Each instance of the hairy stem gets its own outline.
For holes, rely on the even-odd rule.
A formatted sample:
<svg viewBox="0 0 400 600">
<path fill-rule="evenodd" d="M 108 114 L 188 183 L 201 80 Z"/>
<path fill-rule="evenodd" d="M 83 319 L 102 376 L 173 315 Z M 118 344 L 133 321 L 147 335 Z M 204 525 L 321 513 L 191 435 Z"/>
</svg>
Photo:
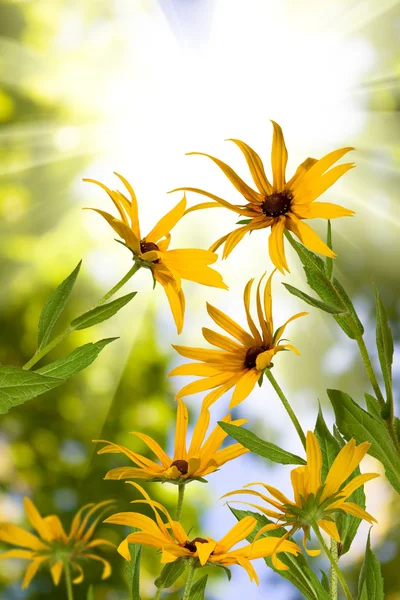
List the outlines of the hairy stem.
<svg viewBox="0 0 400 600">
<path fill-rule="evenodd" d="M 74 331 L 74 327 L 70 325 L 62 332 L 44 347 L 41 349 L 36 351 L 32 358 L 23 366 L 23 369 L 28 370 L 38 362 L 54 348 L 62 342 L 70 333 Z M 119 282 L 100 299 L 89 311 L 102 305 L 120 289 L 140 269 L 140 264 L 136 263 L 134 265 Z"/>
<path fill-rule="evenodd" d="M 71 576 L 70 568 L 69 563 L 70 562 L 66 561 L 64 563 L 65 583 L 66 581 L 67 596 L 68 600 L 74 600 L 73 596 L 73 592 Z"/>
<path fill-rule="evenodd" d="M 189 600 L 192 586 L 194 581 L 194 577 L 196 568 L 195 567 L 195 563 L 193 559 L 189 559 L 189 566 L 186 584 L 184 592 L 184 595 L 182 600 Z"/>
<path fill-rule="evenodd" d="M 289 402 L 285 396 L 282 390 L 278 384 L 272 373 L 272 369 L 266 369 L 264 372 L 275 390 L 288 414 L 298 434 L 302 444 L 305 449 L 306 447 L 306 438 L 303 430 Z"/>
<path fill-rule="evenodd" d="M 182 511 L 184 496 L 185 490 L 185 486 L 184 484 L 180 484 L 179 486 L 178 484 L 178 499 L 176 515 L 176 521 L 180 522 L 180 519 Z"/>
<path fill-rule="evenodd" d="M 338 600 L 338 594 L 337 575 L 336 571 L 331 564 L 330 573 L 330 596 L 332 600 Z M 334 560 L 338 565 L 338 543 L 331 537 L 330 551 Z"/>
<path fill-rule="evenodd" d="M 348 587 L 343 575 L 340 570 L 337 562 L 331 553 L 322 536 L 316 523 L 313 523 L 312 527 L 323 549 L 331 564 L 332 569 L 334 570 L 340 582 L 344 592 L 347 600 L 353 600 L 351 593 Z"/>
</svg>

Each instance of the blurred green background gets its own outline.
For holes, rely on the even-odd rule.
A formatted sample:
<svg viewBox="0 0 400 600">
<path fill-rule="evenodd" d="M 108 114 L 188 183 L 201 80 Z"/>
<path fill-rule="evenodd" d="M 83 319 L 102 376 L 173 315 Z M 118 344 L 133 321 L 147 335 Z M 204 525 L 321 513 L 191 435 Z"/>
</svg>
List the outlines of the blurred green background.
<svg viewBox="0 0 400 600">
<path fill-rule="evenodd" d="M 367 329 L 366 340 L 375 360 L 372 280 L 378 285 L 390 316 L 397 349 L 400 340 L 398 278 L 399 252 L 399 47 L 400 10 L 397 2 L 301 2 L 237 2 L 198 0 L 140 1 L 2 0 L 0 10 L 0 363 L 22 366 L 34 352 L 40 311 L 48 295 L 83 257 L 83 266 L 63 323 L 88 308 L 130 268 L 130 258 L 96 214 L 80 212 L 86 206 L 110 209 L 102 192 L 81 182 L 82 177 L 97 177 L 111 185 L 113 169 L 123 173 L 138 191 L 141 215 L 148 227 L 179 200 L 164 193 L 177 185 L 195 184 L 234 199 L 233 191 L 212 167 L 183 156 L 193 148 L 214 153 L 243 174 L 244 166 L 222 139 L 238 136 L 257 148 L 268 164 L 270 141 L 269 117 L 283 125 L 293 169 L 307 154 L 321 155 L 341 145 L 355 145 L 357 169 L 326 196 L 357 211 L 356 218 L 333 223 L 338 274 L 353 298 Z M 134 446 L 128 432 L 138 428 L 170 447 L 175 418 L 174 393 L 182 383 L 165 378 L 171 367 L 179 362 L 170 345 L 178 340 L 162 290 L 153 290 L 148 274 L 139 273 L 124 291 L 139 290 L 138 296 L 109 323 L 74 334 L 48 358 L 54 359 L 87 342 L 110 336 L 120 336 L 91 366 L 61 387 L 0 417 L 0 519 L 25 524 L 21 499 L 29 494 L 43 515 L 56 512 L 67 526 L 77 508 L 87 502 L 116 497 L 120 509 L 127 510 L 134 493 L 130 486 L 101 479 L 110 467 L 126 464 L 123 458 L 94 455 L 93 439 L 104 438 Z M 318 398 L 331 416 L 324 389 L 334 387 L 347 391 L 360 401 L 369 388 L 355 347 L 329 319 L 313 311 L 306 322 L 293 327 L 287 335 L 301 351 L 301 358 L 285 355 L 276 367 L 278 377 L 306 427 L 313 427 Z M 206 298 L 243 322 L 241 295 L 244 282 L 270 268 L 264 231 L 245 240 L 226 263 L 217 263 L 231 289 L 229 301 L 223 292 L 188 284 L 186 328 L 179 343 L 199 345 L 201 325 L 209 325 L 204 308 Z M 190 485 L 184 521 L 187 526 L 201 523 L 204 534 L 216 537 L 233 525 L 233 518 L 217 499 L 225 492 L 254 478 L 272 481 L 288 491 L 289 470 L 246 456 L 210 478 L 210 486 Z M 383 478 L 367 486 L 367 507 L 379 520 L 372 533 L 373 546 L 383 566 L 387 599 L 400 599 L 400 504 Z M 301 452 L 272 391 L 265 386 L 236 410 L 258 434 L 296 452 Z M 208 597 L 238 599 L 248 592 L 257 600 L 273 585 L 274 598 L 300 598 L 296 591 L 258 565 L 262 585 L 258 591 L 236 568 L 232 587 L 215 572 Z M 206 247 L 235 224 L 232 215 L 193 214 L 177 227 L 174 245 Z M 53 590 L 48 572 L 42 571 L 25 593 L 19 589 L 23 565 L 17 561 L 0 562 L 0 587 L 3 600 L 64 597 L 64 589 Z M 113 577 L 99 585 L 100 565 L 88 564 L 85 583 L 75 589 L 76 599 L 85 598 L 88 583 L 95 582 L 95 600 L 126 598 L 122 559 L 112 553 Z M 158 556 L 145 551 L 142 585 L 142 600 L 153 597 L 152 582 L 159 572 Z M 350 582 L 356 586 L 367 530 L 364 526 L 356 540 L 354 555 L 343 559 Z M 304 307 L 284 293 L 277 277 L 275 303 L 277 318 L 283 320 Z M 151 485 L 151 493 L 172 508 L 175 503 L 175 487 Z M 305 289 L 297 258 L 289 252 L 292 284 Z M 116 542 L 122 539 L 122 528 L 102 527 L 98 533 Z M 227 411 L 227 398 L 212 410 L 214 422 Z M 199 396 L 188 400 L 193 420 L 197 417 Z M 400 378 L 397 358 L 394 367 L 394 382 L 398 393 Z M 363 470 L 378 468 L 372 458 Z M 314 226 L 324 235 L 324 224 Z"/>
</svg>

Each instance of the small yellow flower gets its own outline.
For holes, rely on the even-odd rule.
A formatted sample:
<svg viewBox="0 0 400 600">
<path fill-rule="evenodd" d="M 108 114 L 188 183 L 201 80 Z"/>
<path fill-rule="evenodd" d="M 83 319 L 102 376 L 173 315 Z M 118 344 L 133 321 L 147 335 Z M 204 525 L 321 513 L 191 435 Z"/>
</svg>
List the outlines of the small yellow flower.
<svg viewBox="0 0 400 600">
<path fill-rule="evenodd" d="M 162 285 L 167 296 L 178 333 L 182 331 L 184 319 L 185 305 L 185 299 L 181 284 L 181 278 L 209 286 L 228 289 L 221 276 L 218 272 L 208 266 L 216 261 L 218 257 L 213 251 L 198 249 L 190 249 L 168 250 L 171 238 L 170 232 L 184 215 L 186 207 L 186 200 L 185 196 L 169 213 L 163 216 L 147 236 L 141 237 L 138 214 L 138 206 L 134 190 L 125 178 L 116 173 L 128 190 L 131 200 L 119 191 L 113 191 L 100 182 L 90 179 L 84 179 L 84 181 L 95 183 L 105 190 L 118 210 L 120 218 L 116 218 L 104 211 L 96 209 L 90 209 L 100 214 L 123 240 L 126 246 L 132 251 L 135 261 L 142 266 L 150 269 L 155 280 Z"/>
<path fill-rule="evenodd" d="M 271 283 L 274 272 L 269 277 L 265 286 L 262 306 L 260 286 L 263 278 L 261 278 L 257 288 L 257 312 L 260 330 L 255 324 L 250 313 L 250 296 L 253 279 L 248 282 L 244 291 L 244 303 L 250 334 L 220 310 L 207 304 L 208 313 L 215 323 L 233 337 L 235 341 L 207 328 L 203 328 L 203 336 L 207 341 L 221 350 L 212 350 L 173 345 L 177 352 L 186 358 L 203 361 L 199 363 L 189 363 L 176 367 L 169 375 L 191 375 L 203 377 L 202 379 L 187 385 L 178 392 L 177 398 L 207 390 L 213 389 L 204 399 L 203 408 L 209 407 L 226 392 L 234 387 L 230 408 L 234 407 L 247 398 L 258 381 L 262 378 L 264 369 L 270 367 L 274 355 L 283 350 L 291 350 L 298 354 L 298 350 L 291 345 L 280 343 L 287 324 L 300 317 L 308 314 L 306 311 L 293 316 L 274 332 L 272 313 Z"/>
<path fill-rule="evenodd" d="M 30 523 L 39 536 L 37 536 L 11 523 L 0 523 L 0 541 L 20 547 L 16 549 L 10 550 L 0 555 L 0 559 L 17 558 L 30 561 L 23 580 L 22 588 L 27 588 L 41 566 L 46 565 L 50 570 L 54 584 L 58 586 L 64 566 L 67 562 L 77 573 L 72 583 L 79 584 L 84 580 L 84 571 L 79 563 L 93 560 L 103 563 L 102 580 L 108 578 L 111 573 L 111 567 L 108 561 L 94 553 L 94 549 L 101 545 L 116 547 L 107 540 L 98 538 L 92 539 L 96 527 L 99 521 L 104 515 L 104 509 L 108 510 L 112 501 L 104 501 L 97 504 L 89 504 L 81 508 L 75 516 L 72 522 L 69 534 L 67 535 L 57 515 L 51 515 L 43 518 L 30 499 L 26 497 L 24 501 L 25 512 Z M 103 508 L 100 514 L 93 520 L 94 514 Z"/>
<path fill-rule="evenodd" d="M 220 540 L 216 541 L 209 537 L 195 537 L 190 540 L 182 525 L 172 519 L 165 507 L 151 499 L 141 486 L 133 482 L 128 482 L 135 486 L 144 496 L 144 500 L 136 500 L 132 503 L 144 503 L 150 506 L 154 512 L 156 521 L 142 514 L 131 512 L 115 514 L 106 519 L 106 523 L 118 524 L 138 529 L 139 531 L 129 534 L 125 540 L 119 545 L 118 551 L 127 561 L 131 560 L 128 544 L 141 544 L 161 549 L 161 563 L 169 563 L 181 559 L 197 559 L 199 566 L 223 566 L 228 567 L 235 564 L 242 566 L 249 573 L 250 580 L 254 580 L 259 583 L 257 575 L 250 561 L 261 557 L 272 556 L 272 561 L 277 568 L 287 570 L 286 566 L 276 556 L 274 550 L 280 541 L 278 537 L 267 537 L 232 551 L 232 547 L 252 533 L 258 523 L 254 517 L 247 517 L 239 522 Z M 285 539 L 279 547 L 279 552 L 286 552 L 297 556 L 301 551 L 297 544 Z M 161 514 L 167 518 L 166 524 L 162 519 Z"/>
<path fill-rule="evenodd" d="M 188 187 L 175 189 L 195 192 L 211 198 L 214 202 L 206 202 L 193 207 L 187 211 L 223 206 L 249 220 L 246 224 L 219 239 L 210 249 L 215 250 L 225 243 L 223 257 L 227 257 L 248 232 L 271 227 L 269 239 L 269 254 L 274 265 L 282 272 L 289 271 L 285 256 L 283 235 L 286 228 L 295 234 L 303 244 L 313 251 L 334 258 L 335 254 L 303 220 L 318 218 L 330 219 L 354 215 L 353 211 L 331 203 L 312 203 L 349 170 L 354 167 L 354 163 L 346 163 L 330 169 L 332 165 L 353 148 L 348 147 L 331 152 L 319 160 L 308 158 L 300 165 L 292 178 L 286 183 L 285 175 L 288 155 L 281 127 L 273 121 L 273 136 L 271 160 L 273 177 L 273 185 L 269 182 L 259 155 L 245 143 L 236 139 L 231 139 L 243 153 L 258 191 L 251 188 L 226 164 L 218 159 L 207 154 L 195 152 L 189 154 L 196 154 L 208 157 L 216 163 L 248 203 L 240 205 L 234 205 L 215 195 L 201 189 Z"/>
<path fill-rule="evenodd" d="M 133 467 L 121 467 L 113 469 L 107 473 L 105 479 L 119 480 L 124 479 L 141 479 L 164 482 L 168 482 L 180 485 L 189 483 L 194 480 L 198 480 L 218 470 L 223 464 L 240 456 L 249 451 L 240 444 L 236 443 L 222 449 L 220 448 L 227 435 L 218 424 L 205 442 L 205 437 L 209 426 L 210 414 L 208 410 L 202 410 L 194 429 L 191 443 L 187 451 L 186 446 L 186 438 L 188 422 L 188 409 L 182 400 L 178 400 L 174 453 L 173 457 L 168 456 L 158 443 L 148 435 L 138 432 L 131 432 L 148 446 L 159 460 L 161 464 L 155 462 L 123 446 L 103 440 L 94 440 L 98 442 L 103 442 L 108 444 L 99 450 L 97 454 L 112 453 L 123 453 L 137 466 Z M 231 423 L 237 426 L 247 423 L 247 419 L 239 419 Z M 224 417 L 223 422 L 230 423 L 232 422 L 229 414 Z"/>
<path fill-rule="evenodd" d="M 379 476 L 377 473 L 360 474 L 344 485 L 346 481 L 357 467 L 367 452 L 370 446 L 369 442 L 364 442 L 357 446 L 353 438 L 340 450 L 331 467 L 324 482 L 321 482 L 322 455 L 318 440 L 312 432 L 308 430 L 306 442 L 307 465 L 296 468 L 291 472 L 291 481 L 294 493 L 294 501 L 289 500 L 286 496 L 274 487 L 263 483 L 252 483 L 247 486 L 262 485 L 273 498 L 267 496 L 255 490 L 244 489 L 231 492 L 222 497 L 226 497 L 236 494 L 250 494 L 270 504 L 275 510 L 248 503 L 244 503 L 261 511 L 265 516 L 277 519 L 277 524 L 269 524 L 260 529 L 256 537 L 267 531 L 278 529 L 282 527 L 291 527 L 283 539 L 291 535 L 302 527 L 304 534 L 303 544 L 306 550 L 311 556 L 319 555 L 320 550 L 307 550 L 306 541 L 310 536 L 310 528 L 316 525 L 339 543 L 341 542 L 339 533 L 334 518 L 337 513 L 344 512 L 372 523 L 377 520 L 355 503 L 346 501 L 353 492 L 366 482 Z"/>
</svg>

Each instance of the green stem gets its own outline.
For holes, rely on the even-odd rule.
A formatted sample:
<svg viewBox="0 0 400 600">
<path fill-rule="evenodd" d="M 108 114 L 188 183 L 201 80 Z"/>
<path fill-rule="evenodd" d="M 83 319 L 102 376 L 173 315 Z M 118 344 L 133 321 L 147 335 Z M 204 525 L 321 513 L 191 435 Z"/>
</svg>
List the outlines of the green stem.
<svg viewBox="0 0 400 600">
<path fill-rule="evenodd" d="M 338 596 L 337 573 L 333 566 L 331 564 L 330 575 L 330 596 L 332 600 L 337 600 Z M 331 539 L 330 551 L 334 560 L 338 565 L 338 544 L 332 537 Z"/>
<path fill-rule="evenodd" d="M 331 553 L 322 536 L 316 523 L 313 523 L 312 527 L 323 549 L 331 564 L 332 569 L 334 570 L 342 586 L 344 592 L 346 596 L 347 600 L 353 600 L 351 593 L 348 587 L 343 575 L 340 570 L 337 562 Z"/>
<path fill-rule="evenodd" d="M 41 349 L 36 351 L 32 358 L 23 366 L 23 369 L 28 370 L 38 362 L 54 348 L 59 344 L 74 331 L 74 327 L 68 324 L 68 327 L 44 347 Z M 134 265 L 119 282 L 100 299 L 90 310 L 92 310 L 104 304 L 110 298 L 140 269 L 140 263 L 135 263 Z"/>
<path fill-rule="evenodd" d="M 164 588 L 161 585 L 157 590 L 156 594 L 154 598 L 154 600 L 160 600 L 162 592 Z"/>
<path fill-rule="evenodd" d="M 65 582 L 66 582 L 67 596 L 68 600 L 74 600 L 73 595 L 73 591 L 71 577 L 69 562 L 65 560 L 64 564 Z"/>
<path fill-rule="evenodd" d="M 264 372 L 275 390 L 288 414 L 298 434 L 304 448 L 306 448 L 306 438 L 301 426 L 289 402 L 285 396 L 282 390 L 278 384 L 272 373 L 272 370 L 267 368 Z"/>
<path fill-rule="evenodd" d="M 178 499 L 176 515 L 176 521 L 180 522 L 180 518 L 181 516 L 183 503 L 185 490 L 185 486 L 184 484 L 180 484 L 179 486 L 178 484 Z"/>
<path fill-rule="evenodd" d="M 371 384 L 381 408 L 385 407 L 385 402 L 373 369 L 373 368 L 364 340 L 362 336 L 357 336 L 356 339 L 360 352 L 362 358 Z"/>
<path fill-rule="evenodd" d="M 187 579 L 183 598 L 182 600 L 189 600 L 190 596 L 191 589 L 194 581 L 195 569 L 196 571 L 195 563 L 193 559 L 189 559 L 189 566 Z"/>
</svg>

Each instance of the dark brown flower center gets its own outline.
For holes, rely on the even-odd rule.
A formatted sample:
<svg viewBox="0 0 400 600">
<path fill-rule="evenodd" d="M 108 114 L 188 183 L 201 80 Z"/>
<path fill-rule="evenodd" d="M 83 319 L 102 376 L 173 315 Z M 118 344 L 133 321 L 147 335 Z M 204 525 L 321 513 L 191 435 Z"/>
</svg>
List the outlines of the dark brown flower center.
<svg viewBox="0 0 400 600">
<path fill-rule="evenodd" d="M 187 549 L 191 552 L 195 553 L 197 550 L 195 543 L 208 543 L 208 540 L 205 539 L 200 537 L 196 537 L 191 541 L 186 541 L 183 545 L 183 547 Z"/>
<path fill-rule="evenodd" d="M 278 193 L 274 193 L 270 195 L 265 198 L 262 204 L 262 210 L 265 215 L 269 217 L 277 217 L 286 214 L 290 209 L 291 201 L 293 197 L 290 192 L 282 192 Z"/>
<path fill-rule="evenodd" d="M 185 460 L 179 460 L 181 459 L 173 461 L 170 467 L 175 466 L 182 475 L 186 475 L 188 472 L 188 462 Z"/>
<path fill-rule="evenodd" d="M 246 353 L 244 364 L 245 367 L 250 369 L 255 367 L 256 365 L 256 360 L 259 354 L 260 354 L 266 351 L 268 349 L 264 346 L 255 346 L 249 348 Z"/>
<path fill-rule="evenodd" d="M 141 253 L 143 254 L 147 252 L 154 251 L 159 251 L 159 247 L 155 243 L 149 242 L 144 241 L 146 240 L 141 240 L 140 245 Z M 152 262 L 156 264 L 160 262 L 160 261 L 161 260 L 157 259 L 149 262 Z"/>
</svg>

